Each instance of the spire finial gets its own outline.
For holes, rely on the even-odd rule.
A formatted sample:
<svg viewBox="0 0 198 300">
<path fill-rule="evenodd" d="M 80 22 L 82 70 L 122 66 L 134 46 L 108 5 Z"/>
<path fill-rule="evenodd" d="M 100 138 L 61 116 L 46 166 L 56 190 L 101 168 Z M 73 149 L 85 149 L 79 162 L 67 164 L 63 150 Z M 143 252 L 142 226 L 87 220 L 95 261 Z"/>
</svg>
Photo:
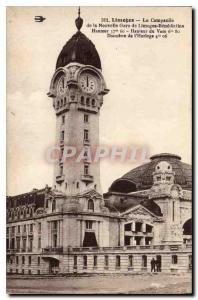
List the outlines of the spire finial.
<svg viewBox="0 0 198 300">
<path fill-rule="evenodd" d="M 76 26 L 78 30 L 80 30 L 83 24 L 83 20 L 80 16 L 80 6 L 78 9 L 78 17 L 75 21 Z"/>
</svg>

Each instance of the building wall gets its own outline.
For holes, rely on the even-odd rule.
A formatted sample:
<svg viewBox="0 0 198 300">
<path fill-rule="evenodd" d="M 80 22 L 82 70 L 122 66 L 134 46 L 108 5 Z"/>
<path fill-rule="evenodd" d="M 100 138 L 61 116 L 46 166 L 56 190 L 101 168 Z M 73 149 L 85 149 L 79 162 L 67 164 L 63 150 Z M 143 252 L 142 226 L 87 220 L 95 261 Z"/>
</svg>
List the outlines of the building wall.
<svg viewBox="0 0 198 300">
<path fill-rule="evenodd" d="M 151 259 L 154 258 L 156 259 L 159 254 L 161 257 L 161 272 L 168 273 L 172 272 L 176 273 L 187 272 L 191 272 L 192 267 L 191 256 L 192 258 L 191 249 L 189 246 L 175 248 L 175 246 L 164 246 L 149 247 L 114 247 L 98 248 L 96 251 L 90 248 L 86 249 L 80 248 L 71 248 L 69 252 L 62 255 L 51 255 L 51 258 L 56 258 L 59 262 L 59 266 L 52 269 L 52 274 L 59 273 L 113 273 L 144 272 L 151 272 Z M 25 263 L 22 264 L 22 254 L 17 254 L 8 260 L 7 269 L 7 273 L 19 273 L 30 274 L 49 274 L 49 255 L 43 254 L 44 255 L 30 254 L 24 254 L 25 259 Z M 145 256 L 147 261 L 146 265 L 143 265 L 143 256 Z M 76 256 L 77 264 L 74 266 L 74 256 Z M 105 257 L 108 257 L 108 265 L 105 264 Z M 98 258 L 94 266 L 94 256 Z M 116 261 L 118 256 L 120 260 L 120 264 Z M 31 256 L 31 264 L 29 264 L 29 256 Z M 86 256 L 87 264 L 83 261 Z M 18 258 L 18 265 L 16 262 L 16 255 Z M 40 257 L 40 264 L 38 264 L 38 257 Z M 176 261 L 173 260 L 173 256 L 176 256 Z M 129 258 L 129 257 L 132 257 L 132 263 Z"/>
</svg>

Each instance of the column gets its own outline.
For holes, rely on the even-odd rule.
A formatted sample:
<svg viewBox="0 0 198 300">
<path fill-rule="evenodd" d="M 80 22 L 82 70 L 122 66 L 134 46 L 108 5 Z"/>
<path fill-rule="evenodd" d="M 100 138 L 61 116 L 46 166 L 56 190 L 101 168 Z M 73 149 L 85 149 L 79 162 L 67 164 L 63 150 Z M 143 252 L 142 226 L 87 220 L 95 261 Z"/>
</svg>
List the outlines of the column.
<svg viewBox="0 0 198 300">
<path fill-rule="evenodd" d="M 124 246 L 124 224 L 122 220 L 119 224 L 120 226 L 120 246 Z"/>
<path fill-rule="evenodd" d="M 81 220 L 77 220 L 77 241 L 76 245 L 77 247 L 81 246 Z"/>
<path fill-rule="evenodd" d="M 131 224 L 131 230 L 134 231 L 135 231 L 135 224 L 134 220 Z"/>
<path fill-rule="evenodd" d="M 60 222 L 60 232 L 59 230 L 60 234 L 60 245 L 62 248 L 63 244 L 63 227 L 62 229 L 63 223 L 61 219 Z"/>
<path fill-rule="evenodd" d="M 100 243 L 100 221 L 98 221 L 98 246 L 100 247 L 101 246 Z"/>
<path fill-rule="evenodd" d="M 146 231 L 146 223 L 143 223 L 142 226 L 142 232 L 145 233 Z"/>
<path fill-rule="evenodd" d="M 99 234 L 100 238 L 99 237 L 100 243 L 99 247 L 100 245 L 100 247 L 107 246 L 109 246 L 109 242 L 108 245 L 106 244 L 106 242 L 104 246 L 103 232 L 103 222 L 100 222 L 99 230 Z"/>
<path fill-rule="evenodd" d="M 82 228 L 81 233 L 82 231 L 81 239 L 82 237 L 81 242 L 81 246 L 83 246 L 83 242 L 85 234 L 85 222 L 86 221 L 82 220 Z"/>
<path fill-rule="evenodd" d="M 130 239 L 130 245 L 133 246 L 135 245 L 135 242 L 134 237 L 133 235 Z"/>
</svg>

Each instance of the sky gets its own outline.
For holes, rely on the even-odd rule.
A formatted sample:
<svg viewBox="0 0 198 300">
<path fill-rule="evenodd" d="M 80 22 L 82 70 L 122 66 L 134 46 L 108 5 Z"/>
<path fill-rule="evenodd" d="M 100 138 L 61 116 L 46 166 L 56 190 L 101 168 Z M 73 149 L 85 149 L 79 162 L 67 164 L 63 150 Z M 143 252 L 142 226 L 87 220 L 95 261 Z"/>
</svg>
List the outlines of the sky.
<svg viewBox="0 0 198 300">
<path fill-rule="evenodd" d="M 100 114 L 100 143 L 110 145 L 135 145 L 149 149 L 150 155 L 165 152 L 179 154 L 184 162 L 191 164 L 191 31 L 190 8 L 182 8 L 174 7 L 170 8 L 106 7 L 81 7 L 81 13 L 84 23 L 81 30 L 95 45 L 101 59 L 103 76 L 110 91 L 104 98 L 104 102 Z M 53 186 L 53 165 L 46 160 L 46 152 L 55 143 L 55 126 L 56 118 L 52 103 L 52 99 L 47 96 L 51 79 L 55 70 L 56 60 L 63 46 L 76 31 L 74 21 L 77 16 L 77 7 L 9 7 L 7 11 L 7 195 L 14 195 L 29 191 L 35 188 L 43 188 L 46 184 Z M 100 22 L 101 17 L 115 17 L 119 18 L 132 17 L 139 18 L 146 17 L 163 18 L 172 17 L 185 26 L 181 33 L 162 40 L 107 38 L 104 34 L 94 33 L 87 27 L 87 23 Z M 133 168 L 143 163 L 142 161 L 126 162 L 103 160 L 101 164 L 101 181 L 103 193 L 107 191 L 112 182 Z M 34 22 L 34 15 L 43 15 L 47 19 L 42 23 Z"/>
</svg>

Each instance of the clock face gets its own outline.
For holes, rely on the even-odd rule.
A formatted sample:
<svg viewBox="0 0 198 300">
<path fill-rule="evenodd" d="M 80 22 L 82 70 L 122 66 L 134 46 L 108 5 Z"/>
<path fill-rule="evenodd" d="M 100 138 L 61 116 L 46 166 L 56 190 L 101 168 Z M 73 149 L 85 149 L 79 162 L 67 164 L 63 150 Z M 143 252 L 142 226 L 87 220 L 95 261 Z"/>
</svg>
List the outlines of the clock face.
<svg viewBox="0 0 198 300">
<path fill-rule="evenodd" d="M 57 93 L 60 95 L 62 95 L 66 92 L 67 88 L 67 81 L 65 76 L 63 75 L 59 78 L 57 86 Z"/>
<path fill-rule="evenodd" d="M 93 94 L 96 92 L 97 88 L 97 80 L 93 75 L 89 74 L 82 74 L 79 81 L 82 91 L 86 93 Z"/>
</svg>

